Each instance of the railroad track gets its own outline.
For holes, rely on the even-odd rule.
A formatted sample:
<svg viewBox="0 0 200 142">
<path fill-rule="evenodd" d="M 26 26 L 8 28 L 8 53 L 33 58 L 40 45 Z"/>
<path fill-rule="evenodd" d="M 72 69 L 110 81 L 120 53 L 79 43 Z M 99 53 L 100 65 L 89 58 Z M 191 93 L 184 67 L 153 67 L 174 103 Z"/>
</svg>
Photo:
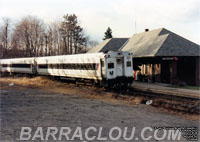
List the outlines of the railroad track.
<svg viewBox="0 0 200 142">
<path fill-rule="evenodd" d="M 142 99 L 141 103 L 144 104 L 151 100 L 153 102 L 149 105 L 156 107 L 160 107 L 171 110 L 176 111 L 195 114 L 200 114 L 200 98 L 195 97 L 187 95 L 181 95 L 167 94 L 157 93 L 149 91 L 143 91 L 132 88 L 128 88 L 128 91 L 121 91 L 120 93 L 120 90 L 121 89 L 109 91 L 112 92 L 115 94 L 114 98 L 117 99 L 130 100 L 131 97 L 133 99 L 139 97 Z M 88 83 L 84 84 L 85 83 L 72 84 L 74 83 L 68 83 L 68 85 L 78 87 L 86 87 L 89 89 L 93 88 L 93 89 L 97 91 L 98 92 L 100 88 L 101 90 L 102 91 L 106 91 L 105 89 L 94 86 L 92 84 Z"/>
<path fill-rule="evenodd" d="M 147 103 L 150 99 L 152 103 L 151 104 L 152 106 L 161 107 L 177 111 L 185 112 L 189 113 L 200 114 L 200 98 L 192 97 L 193 96 L 178 95 L 166 94 L 151 92 L 143 91 L 132 88 L 129 88 L 129 92 L 122 92 L 121 95 L 139 97 L 143 97 L 142 103 Z"/>
<path fill-rule="evenodd" d="M 171 110 L 176 111 L 195 114 L 200 114 L 200 98 L 195 97 L 197 96 L 192 97 L 194 96 L 175 94 L 171 94 L 161 93 L 163 92 L 156 93 L 150 90 L 141 90 L 130 87 L 129 86 L 128 91 L 119 91 L 121 90 L 120 88 L 109 91 L 112 92 L 117 95 L 114 96 L 115 100 L 116 99 L 130 100 L 130 98 L 135 99 L 133 98 L 142 97 L 142 99 L 141 103 L 144 104 L 151 100 L 153 102 L 149 105 L 156 107 L 160 107 Z M 92 89 L 96 90 L 98 93 L 100 88 L 101 91 L 107 91 L 101 87 L 94 86 L 94 85 L 88 82 L 86 83 L 76 82 L 78 83 L 71 82 L 67 82 L 67 83 L 69 86 L 78 87 L 86 87 L 89 89 L 94 88 Z M 66 81 L 67 80 L 60 80 L 62 81 L 66 83 Z"/>
</svg>

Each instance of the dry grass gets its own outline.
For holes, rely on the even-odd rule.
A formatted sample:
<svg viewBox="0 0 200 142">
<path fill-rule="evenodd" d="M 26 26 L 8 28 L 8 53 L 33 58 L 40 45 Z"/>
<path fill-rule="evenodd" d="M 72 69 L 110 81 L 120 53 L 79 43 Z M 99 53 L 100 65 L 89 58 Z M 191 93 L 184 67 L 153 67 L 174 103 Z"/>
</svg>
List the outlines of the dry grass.
<svg viewBox="0 0 200 142">
<path fill-rule="evenodd" d="M 76 85 L 74 84 L 70 84 L 58 81 L 48 79 L 47 77 L 37 77 L 33 78 L 21 77 L 16 77 L 18 78 L 12 77 L 14 78 L 8 77 L 10 78 L 0 78 L 1 86 L 2 89 L 7 88 L 9 87 L 9 83 L 14 83 L 14 85 L 13 87 L 27 86 L 27 87 L 44 89 L 45 90 L 54 92 L 59 93 L 57 92 L 67 95 L 74 95 L 86 98 L 95 99 L 99 99 L 108 103 L 117 104 L 123 104 L 127 105 L 134 104 L 138 103 L 138 99 L 136 103 L 130 101 L 126 99 L 122 99 L 121 97 L 118 97 L 118 99 L 114 99 L 117 94 L 108 92 L 105 92 L 103 89 L 99 88 L 98 89 L 94 87 L 90 86 L 86 86 L 76 87 Z M 6 82 L 6 86 L 5 84 Z"/>
</svg>

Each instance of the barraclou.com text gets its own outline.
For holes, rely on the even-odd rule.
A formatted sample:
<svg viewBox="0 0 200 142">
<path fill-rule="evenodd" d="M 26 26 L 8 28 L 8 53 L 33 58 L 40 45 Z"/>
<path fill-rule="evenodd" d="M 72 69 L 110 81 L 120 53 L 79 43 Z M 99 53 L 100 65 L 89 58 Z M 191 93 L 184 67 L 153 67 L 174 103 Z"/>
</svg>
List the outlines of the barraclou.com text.
<svg viewBox="0 0 200 142">
<path fill-rule="evenodd" d="M 58 127 L 60 128 L 54 127 L 39 127 L 35 128 L 29 127 L 22 127 L 20 133 L 19 140 L 28 141 L 32 140 L 32 141 L 36 140 L 45 141 L 51 140 L 49 141 L 59 141 L 63 140 L 68 141 L 77 141 L 77 140 L 86 142 L 88 141 L 92 141 L 96 140 L 101 141 L 112 141 L 125 140 L 123 141 L 144 140 L 148 141 L 151 140 L 180 140 L 181 136 L 181 132 L 178 130 L 172 130 L 156 129 L 149 127 L 145 127 L 140 131 L 138 136 L 135 135 L 136 131 L 135 127 L 128 128 L 130 127 L 119 128 L 121 127 L 113 127 L 109 129 L 105 129 L 102 127 L 98 127 L 98 128 L 91 126 L 92 127 L 84 128 L 84 129 L 80 127 L 73 128 L 73 129 L 69 127 Z"/>
</svg>

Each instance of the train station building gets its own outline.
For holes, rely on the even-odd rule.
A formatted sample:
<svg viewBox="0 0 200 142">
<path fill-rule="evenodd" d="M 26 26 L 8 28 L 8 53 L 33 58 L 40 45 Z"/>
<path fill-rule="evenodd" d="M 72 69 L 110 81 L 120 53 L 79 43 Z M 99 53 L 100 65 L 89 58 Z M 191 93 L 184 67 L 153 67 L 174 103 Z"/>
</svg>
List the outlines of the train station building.
<svg viewBox="0 0 200 142">
<path fill-rule="evenodd" d="M 147 28 L 143 33 L 134 34 L 130 39 L 122 38 L 115 38 L 109 39 L 104 41 L 96 47 L 92 48 L 89 53 L 99 52 L 118 51 L 130 51 L 133 55 L 133 62 L 134 78 L 141 81 L 148 82 L 156 82 L 172 84 L 184 84 L 196 86 L 199 86 L 200 84 L 199 68 L 200 68 L 199 62 L 200 58 L 199 59 L 200 53 L 200 46 L 164 28 L 149 31 Z"/>
</svg>

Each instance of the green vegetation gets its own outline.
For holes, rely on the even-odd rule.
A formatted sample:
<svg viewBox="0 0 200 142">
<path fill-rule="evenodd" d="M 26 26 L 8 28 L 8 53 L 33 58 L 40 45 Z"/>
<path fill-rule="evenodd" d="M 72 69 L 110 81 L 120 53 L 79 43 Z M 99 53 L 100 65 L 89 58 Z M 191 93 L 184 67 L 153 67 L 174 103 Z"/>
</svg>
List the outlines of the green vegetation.
<svg viewBox="0 0 200 142">
<path fill-rule="evenodd" d="M 112 31 L 110 27 L 108 27 L 105 33 L 103 34 L 105 34 L 103 40 L 105 40 L 111 38 L 112 38 Z"/>
</svg>

